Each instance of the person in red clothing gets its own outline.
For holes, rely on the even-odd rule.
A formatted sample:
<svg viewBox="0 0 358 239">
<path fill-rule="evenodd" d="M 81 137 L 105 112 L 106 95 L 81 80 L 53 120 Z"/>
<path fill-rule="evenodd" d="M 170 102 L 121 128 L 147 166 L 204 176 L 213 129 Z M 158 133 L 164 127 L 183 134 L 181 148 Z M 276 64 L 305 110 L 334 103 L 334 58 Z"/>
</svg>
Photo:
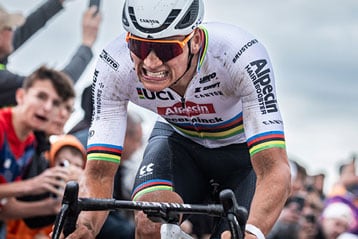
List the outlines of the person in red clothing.
<svg viewBox="0 0 358 239">
<path fill-rule="evenodd" d="M 81 143 L 75 136 L 67 134 L 67 135 L 56 136 L 56 139 L 51 142 L 51 147 L 47 154 L 50 168 L 58 166 L 64 167 L 68 170 L 69 174 L 68 180 L 73 180 L 78 181 L 82 174 L 86 161 L 86 152 L 84 147 Z M 11 220 L 7 222 L 7 235 L 6 239 L 50 239 L 49 235 L 52 230 L 53 225 L 51 222 L 45 226 L 33 228 L 29 227 L 24 220 Z"/>
<path fill-rule="evenodd" d="M 67 179 L 68 175 L 67 171 L 61 167 L 56 167 L 40 176 L 29 180 L 21 180 L 22 173 L 31 160 L 34 154 L 36 145 L 34 130 L 44 130 L 48 127 L 60 110 L 66 100 L 75 96 L 75 93 L 72 82 L 66 74 L 43 66 L 35 71 L 25 80 L 22 88 L 18 89 L 16 94 L 17 106 L 10 108 L 5 108 L 0 110 L 0 197 L 1 201 L 0 220 L 12 218 L 22 218 L 32 216 L 56 214 L 60 206 L 60 200 L 50 198 L 37 202 L 21 202 L 15 199 L 16 197 L 39 194 L 46 192 L 51 192 L 61 196 L 61 192 L 57 189 L 64 187 L 65 182 L 55 179 L 58 178 Z M 5 228 L 4 223 L 1 223 L 0 230 Z"/>
</svg>

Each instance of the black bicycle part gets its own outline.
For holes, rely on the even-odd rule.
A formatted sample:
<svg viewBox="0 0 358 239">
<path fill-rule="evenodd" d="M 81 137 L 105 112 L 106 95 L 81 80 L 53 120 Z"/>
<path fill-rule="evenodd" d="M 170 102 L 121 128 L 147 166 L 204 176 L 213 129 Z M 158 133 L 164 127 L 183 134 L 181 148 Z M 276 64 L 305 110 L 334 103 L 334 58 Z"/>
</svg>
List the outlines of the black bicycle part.
<svg viewBox="0 0 358 239">
<path fill-rule="evenodd" d="M 69 181 L 66 185 L 62 202 L 62 206 L 60 212 L 57 216 L 55 221 L 52 239 L 58 239 L 63 227 L 63 233 L 65 237 L 72 233 L 76 228 L 76 224 L 78 216 L 81 210 L 78 204 L 78 195 L 79 187 L 77 182 L 73 181 Z"/>
<path fill-rule="evenodd" d="M 235 196 L 232 190 L 228 189 L 224 189 L 226 190 L 221 191 L 219 195 L 221 204 L 222 204 L 225 213 L 228 220 L 229 226 L 231 233 L 231 238 L 234 239 L 243 239 L 244 237 L 245 227 L 248 215 L 247 211 L 244 207 L 240 207 L 237 203 Z"/>
<path fill-rule="evenodd" d="M 56 219 L 53 236 L 52 239 L 58 239 L 63 228 L 64 235 L 66 236 L 72 233 L 75 229 L 78 216 L 81 211 L 93 211 L 116 210 L 125 210 L 142 211 L 147 214 L 148 217 L 155 222 L 170 223 L 177 223 L 179 214 L 203 214 L 215 217 L 227 217 L 229 224 L 231 233 L 233 239 L 242 239 L 247 217 L 247 211 L 245 208 L 238 206 L 238 205 L 233 192 L 229 189 L 223 190 L 220 194 L 220 198 L 221 204 L 209 204 L 205 205 L 199 204 L 189 204 L 171 203 L 155 202 L 133 201 L 111 199 L 89 198 L 78 198 L 78 182 L 71 181 L 66 184 L 61 210 Z"/>
</svg>

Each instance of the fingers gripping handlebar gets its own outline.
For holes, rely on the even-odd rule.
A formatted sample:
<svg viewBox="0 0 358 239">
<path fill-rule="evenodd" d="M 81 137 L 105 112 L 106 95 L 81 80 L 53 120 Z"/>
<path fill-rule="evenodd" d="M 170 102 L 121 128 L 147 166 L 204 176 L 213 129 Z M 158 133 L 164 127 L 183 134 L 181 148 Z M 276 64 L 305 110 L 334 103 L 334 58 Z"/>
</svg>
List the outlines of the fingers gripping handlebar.
<svg viewBox="0 0 358 239">
<path fill-rule="evenodd" d="M 163 203 L 159 202 L 140 202 L 109 199 L 83 198 L 78 198 L 79 187 L 77 182 L 71 181 L 67 183 L 63 197 L 61 210 L 56 219 L 52 236 L 52 239 L 58 239 L 62 230 L 65 237 L 72 233 L 76 228 L 76 224 L 80 211 L 116 210 L 142 210 L 153 221 L 167 223 L 175 223 L 176 216 L 182 213 L 185 214 L 205 214 L 210 216 L 227 218 L 232 236 L 232 239 L 244 239 L 244 230 L 247 218 L 247 211 L 245 208 L 238 205 L 234 194 L 231 190 L 227 189 L 220 192 L 220 204 L 210 204 L 206 205 L 194 204 Z"/>
</svg>

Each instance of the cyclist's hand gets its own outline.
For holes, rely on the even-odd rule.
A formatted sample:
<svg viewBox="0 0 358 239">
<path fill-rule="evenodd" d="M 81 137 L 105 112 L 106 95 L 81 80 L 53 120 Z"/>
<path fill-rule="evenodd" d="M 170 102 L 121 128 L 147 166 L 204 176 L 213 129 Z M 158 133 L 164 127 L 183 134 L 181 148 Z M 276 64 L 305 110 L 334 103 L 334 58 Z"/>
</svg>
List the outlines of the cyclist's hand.
<svg viewBox="0 0 358 239">
<path fill-rule="evenodd" d="M 221 239 L 231 239 L 231 235 L 230 231 L 224 231 L 221 235 Z"/>
<path fill-rule="evenodd" d="M 96 237 L 96 233 L 87 226 L 83 225 L 85 224 L 78 223 L 75 231 L 69 235 L 65 238 L 62 232 L 60 239 L 93 239 Z M 50 235 L 51 238 L 53 233 L 53 232 L 51 232 Z M 54 227 L 53 228 L 54 230 Z"/>
</svg>

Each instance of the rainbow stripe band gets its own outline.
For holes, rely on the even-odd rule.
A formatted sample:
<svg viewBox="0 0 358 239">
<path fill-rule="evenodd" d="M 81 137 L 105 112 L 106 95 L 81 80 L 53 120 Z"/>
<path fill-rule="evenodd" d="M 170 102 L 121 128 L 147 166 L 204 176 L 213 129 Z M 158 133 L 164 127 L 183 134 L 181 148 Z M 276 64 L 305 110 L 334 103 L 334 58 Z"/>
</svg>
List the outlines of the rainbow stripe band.
<svg viewBox="0 0 358 239">
<path fill-rule="evenodd" d="M 122 151 L 122 147 L 120 146 L 105 144 L 92 144 L 87 146 L 87 160 L 100 160 L 117 163 L 121 163 L 120 162 Z"/>
<path fill-rule="evenodd" d="M 256 135 L 248 139 L 247 143 L 249 148 L 250 155 L 252 156 L 257 153 L 265 149 L 278 147 L 279 148 L 286 148 L 285 144 L 284 133 L 283 131 L 269 131 L 271 132 L 267 132 L 260 134 Z"/>
<path fill-rule="evenodd" d="M 243 120 L 242 113 L 239 114 L 228 120 L 222 123 L 214 124 L 202 124 L 196 123 L 195 126 L 191 123 L 184 123 L 180 124 L 176 123 L 171 123 L 174 127 L 183 133 L 191 137 L 194 137 L 206 139 L 225 139 L 230 137 L 244 132 L 243 124 Z"/>
<path fill-rule="evenodd" d="M 137 186 L 133 191 L 132 196 L 132 200 L 134 200 L 134 201 L 140 197 L 141 196 L 149 192 L 158 191 L 160 190 L 173 191 L 173 186 L 171 181 L 159 179 L 154 179 L 145 182 Z"/>
</svg>

